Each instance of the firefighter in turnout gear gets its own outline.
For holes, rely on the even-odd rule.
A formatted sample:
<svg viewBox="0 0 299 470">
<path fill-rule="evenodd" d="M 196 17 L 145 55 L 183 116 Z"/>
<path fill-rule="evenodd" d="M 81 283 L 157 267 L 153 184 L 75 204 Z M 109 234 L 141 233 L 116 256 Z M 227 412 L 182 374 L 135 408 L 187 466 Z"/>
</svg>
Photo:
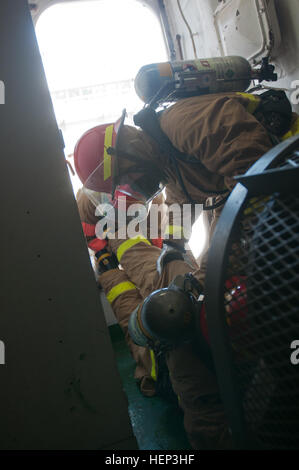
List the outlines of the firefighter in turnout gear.
<svg viewBox="0 0 299 470">
<path fill-rule="evenodd" d="M 258 95 L 231 92 L 205 95 L 181 99 L 158 115 L 151 108 L 147 115 L 138 114 L 135 123 L 144 126 L 141 130 L 124 124 L 125 112 L 117 123 L 104 126 L 104 138 L 99 142 L 96 128 L 80 139 L 75 150 L 75 160 L 77 172 L 86 190 L 78 202 L 82 222 L 96 224 L 95 208 L 91 200 L 96 195 L 97 204 L 102 204 L 105 198 L 113 205 L 117 192 L 124 187 L 126 196 L 138 198 L 145 205 L 166 187 L 166 205 L 177 204 L 182 208 L 184 204 L 203 205 L 212 215 L 209 219 L 210 237 L 223 204 L 235 184 L 234 176 L 242 174 L 280 139 L 296 128 L 297 116 L 292 114 L 290 105 L 281 120 L 282 126 L 272 126 L 271 109 L 262 107 L 263 99 Z M 191 271 L 204 290 L 206 256 L 202 259 L 199 269 L 192 268 L 185 256 L 185 244 L 189 235 L 184 230 L 183 223 L 169 217 L 162 249 L 153 245 L 147 237 L 120 238 L 116 229 L 115 236 L 108 241 L 109 250 L 114 253 L 123 270 L 112 269 L 100 275 L 100 282 L 107 296 L 120 282 L 124 282 L 128 288 L 111 297 L 115 301 L 126 303 L 126 329 L 131 315 L 156 290 L 166 288 L 180 275 L 184 277 Z M 219 394 L 216 376 L 200 355 L 194 341 L 185 341 L 165 353 L 172 386 L 184 414 L 184 425 L 193 449 L 222 449 L 231 447 L 231 437 Z M 194 222 L 194 211 L 190 216 Z M 116 312 L 116 303 L 112 306 Z"/>
</svg>

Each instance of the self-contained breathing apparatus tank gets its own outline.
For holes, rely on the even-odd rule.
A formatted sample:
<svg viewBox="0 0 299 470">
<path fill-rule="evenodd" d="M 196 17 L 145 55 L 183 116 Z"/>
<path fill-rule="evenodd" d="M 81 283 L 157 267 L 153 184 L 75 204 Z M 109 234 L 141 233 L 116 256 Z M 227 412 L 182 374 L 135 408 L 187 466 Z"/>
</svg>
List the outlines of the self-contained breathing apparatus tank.
<svg viewBox="0 0 299 470">
<path fill-rule="evenodd" d="M 179 161 L 187 161 L 195 163 L 194 156 L 186 155 L 178 150 L 160 128 L 159 117 L 161 110 L 158 114 L 155 109 L 167 106 L 170 102 L 189 97 L 213 93 L 245 92 L 253 79 L 260 82 L 264 80 L 271 81 L 277 80 L 277 75 L 274 71 L 275 67 L 269 63 L 269 57 L 262 58 L 261 66 L 257 69 L 252 69 L 250 64 L 245 58 L 238 56 L 222 57 L 176 62 L 169 62 L 145 65 L 139 71 L 135 79 L 135 89 L 137 94 L 146 104 L 143 109 L 134 115 L 134 123 L 156 141 L 164 153 L 170 156 L 183 192 L 190 203 L 195 204 L 183 182 L 178 164 Z M 263 120 L 263 124 L 271 135 L 272 142 L 277 143 L 278 137 L 286 132 L 290 125 L 292 117 L 291 106 L 284 92 L 271 90 L 260 95 L 262 100 L 256 110 L 259 112 L 258 120 Z M 221 191 L 224 196 L 216 205 L 205 206 L 203 210 L 211 210 L 223 204 L 227 198 L 226 191 Z"/>
<path fill-rule="evenodd" d="M 229 92 L 244 92 L 250 85 L 251 81 L 256 79 L 260 81 L 264 80 L 277 81 L 277 76 L 274 72 L 274 66 L 268 64 L 268 58 L 264 58 L 260 69 L 252 69 L 250 64 L 245 58 L 238 56 L 227 56 L 225 57 L 220 57 L 150 64 L 144 66 L 139 70 L 135 79 L 135 90 L 140 99 L 146 103 L 164 101 L 174 101 L 178 99 L 192 96 L 212 93 Z"/>
</svg>

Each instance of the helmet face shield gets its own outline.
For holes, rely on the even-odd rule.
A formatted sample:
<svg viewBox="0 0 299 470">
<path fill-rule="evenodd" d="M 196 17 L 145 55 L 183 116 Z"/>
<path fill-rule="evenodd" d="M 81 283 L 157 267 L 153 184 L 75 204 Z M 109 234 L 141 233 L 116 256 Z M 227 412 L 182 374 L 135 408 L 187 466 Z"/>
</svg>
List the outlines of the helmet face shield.
<svg viewBox="0 0 299 470">
<path fill-rule="evenodd" d="M 120 186 L 129 188 L 126 193 L 134 198 L 134 194 L 138 194 L 141 199 L 147 204 L 158 194 L 163 190 L 164 186 L 161 181 L 160 175 L 154 164 L 141 164 L 130 166 L 127 170 L 121 171 L 115 176 L 115 180 Z M 118 153 L 117 152 L 115 158 L 120 160 L 121 163 L 125 157 L 121 156 L 121 158 L 118 157 Z"/>
<path fill-rule="evenodd" d="M 133 189 L 128 184 L 120 185 L 116 185 L 113 196 L 112 195 L 112 188 L 111 177 L 109 184 L 103 184 L 103 176 L 105 172 L 104 168 L 105 162 L 102 162 L 87 179 L 83 187 L 83 191 L 95 207 L 95 216 L 104 217 L 108 220 L 115 221 L 120 217 L 120 213 L 123 214 L 122 220 L 129 220 L 133 216 L 128 217 L 128 208 L 131 207 L 131 213 L 132 211 L 132 205 L 137 204 L 144 206 L 145 210 L 142 210 L 142 216 L 140 220 L 142 220 L 147 217 L 149 207 L 144 196 Z M 102 190 L 106 188 L 106 192 Z"/>
</svg>

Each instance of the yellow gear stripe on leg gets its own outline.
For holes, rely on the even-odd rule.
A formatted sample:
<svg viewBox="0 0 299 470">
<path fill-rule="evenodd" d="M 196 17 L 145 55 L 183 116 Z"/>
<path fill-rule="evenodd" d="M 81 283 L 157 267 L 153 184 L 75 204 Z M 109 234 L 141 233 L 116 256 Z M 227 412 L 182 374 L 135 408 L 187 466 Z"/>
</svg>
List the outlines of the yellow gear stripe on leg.
<svg viewBox="0 0 299 470">
<path fill-rule="evenodd" d="M 125 252 L 132 247 L 141 242 L 145 243 L 151 246 L 151 244 L 146 238 L 139 236 L 137 236 L 137 237 L 129 239 L 125 241 L 118 247 L 117 252 L 117 258 L 120 263 L 121 261 L 121 259 Z"/>
<path fill-rule="evenodd" d="M 150 354 L 152 366 L 151 369 L 151 376 L 154 381 L 157 381 L 156 363 L 155 358 L 154 351 L 150 349 Z"/>
<path fill-rule="evenodd" d="M 111 303 L 120 295 L 125 292 L 128 291 L 135 289 L 136 289 L 136 287 L 132 282 L 126 281 L 121 283 L 120 283 L 112 288 L 106 295 L 108 301 Z"/>
</svg>

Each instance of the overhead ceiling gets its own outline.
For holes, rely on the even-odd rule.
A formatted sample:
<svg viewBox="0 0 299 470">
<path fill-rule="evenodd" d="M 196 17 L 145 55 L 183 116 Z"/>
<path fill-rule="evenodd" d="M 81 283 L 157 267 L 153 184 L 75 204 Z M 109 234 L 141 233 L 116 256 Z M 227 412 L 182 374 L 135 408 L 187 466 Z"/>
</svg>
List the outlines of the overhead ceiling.
<svg viewBox="0 0 299 470">
<path fill-rule="evenodd" d="M 33 19 L 33 20 L 35 24 L 42 12 L 52 5 L 60 3 L 73 2 L 92 1 L 90 0 L 28 0 L 28 1 Z M 158 4 L 157 0 L 135 0 L 149 6 L 150 7 L 157 11 L 158 11 Z M 100 0 L 91 0 L 94 1 L 102 1 Z"/>
</svg>

